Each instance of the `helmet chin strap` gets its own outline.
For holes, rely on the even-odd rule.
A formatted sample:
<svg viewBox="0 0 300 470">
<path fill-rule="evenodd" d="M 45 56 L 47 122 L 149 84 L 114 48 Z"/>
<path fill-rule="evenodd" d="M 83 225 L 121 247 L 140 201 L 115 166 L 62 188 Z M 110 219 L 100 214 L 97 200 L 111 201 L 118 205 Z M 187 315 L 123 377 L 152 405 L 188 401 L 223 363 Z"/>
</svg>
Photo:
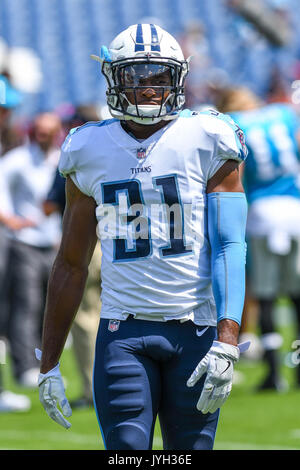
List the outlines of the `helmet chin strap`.
<svg viewBox="0 0 300 470">
<path fill-rule="evenodd" d="M 159 113 L 160 107 L 161 106 L 145 105 L 138 105 L 138 111 L 140 115 L 141 116 L 131 116 L 136 113 L 136 106 L 131 104 L 128 105 L 127 112 L 132 115 L 130 116 L 126 116 L 126 119 L 127 118 L 141 124 L 148 125 L 155 124 L 161 121 L 163 119 L 160 117 L 155 117 L 155 115 Z M 165 112 L 165 106 L 163 106 L 162 109 L 163 115 Z"/>
<path fill-rule="evenodd" d="M 162 121 L 164 119 L 162 118 L 141 118 L 130 116 L 126 116 L 125 120 L 130 120 L 135 122 L 139 124 L 146 125 L 153 125 L 158 123 Z"/>
<path fill-rule="evenodd" d="M 118 119 L 127 121 L 131 120 L 139 124 L 148 125 L 152 125 L 162 121 L 168 121 L 176 119 L 179 115 L 178 111 L 176 113 L 162 117 L 155 118 L 143 117 L 145 118 L 125 115 L 121 116 L 120 115 L 116 116 Z"/>
<path fill-rule="evenodd" d="M 155 117 L 155 114 L 158 114 L 160 110 L 160 106 L 148 105 L 138 105 L 138 109 L 140 116 L 131 116 L 136 113 L 136 105 L 129 104 L 127 111 L 132 115 L 124 115 L 123 119 L 127 120 L 131 120 L 137 123 L 145 125 L 152 125 L 160 122 L 163 120 L 170 120 L 174 119 L 179 116 L 177 112 L 172 115 L 166 115 L 166 106 L 162 106 L 161 111 L 162 114 L 165 114 L 165 116 L 160 117 Z"/>
<path fill-rule="evenodd" d="M 123 113 L 114 109 L 110 107 L 110 112 L 112 116 L 120 120 L 130 121 L 130 120 L 143 125 L 153 125 L 158 123 L 162 121 L 169 121 L 177 118 L 180 112 L 174 111 L 173 113 L 167 114 L 167 109 L 166 102 L 170 99 L 171 95 L 170 94 L 166 101 L 161 108 L 160 105 L 136 105 L 131 103 L 125 95 L 123 95 L 123 99 L 127 102 L 127 106 L 126 113 Z M 137 106 L 138 108 L 139 115 L 137 115 Z M 162 116 L 159 115 L 162 114 Z"/>
</svg>

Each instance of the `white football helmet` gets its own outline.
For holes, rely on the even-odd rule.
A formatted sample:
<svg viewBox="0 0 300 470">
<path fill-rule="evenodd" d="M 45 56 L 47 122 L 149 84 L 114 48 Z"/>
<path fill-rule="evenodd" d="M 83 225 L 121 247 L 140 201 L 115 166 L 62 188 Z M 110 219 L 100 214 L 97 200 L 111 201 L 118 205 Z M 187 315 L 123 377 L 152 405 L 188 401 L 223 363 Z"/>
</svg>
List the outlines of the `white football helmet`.
<svg viewBox="0 0 300 470">
<path fill-rule="evenodd" d="M 160 27 L 153 24 L 136 24 L 121 32 L 112 42 L 109 47 L 102 46 L 100 57 L 94 55 L 90 57 L 102 63 L 102 72 L 106 78 L 108 84 L 107 95 L 107 103 L 113 117 L 123 120 L 131 120 L 143 124 L 154 124 L 162 120 L 171 120 L 177 117 L 185 102 L 184 89 L 184 83 L 189 67 L 189 59 L 185 60 L 179 44 L 171 35 Z M 137 91 L 149 89 L 154 89 L 156 96 L 161 96 L 160 105 L 155 102 L 137 104 Z"/>
</svg>

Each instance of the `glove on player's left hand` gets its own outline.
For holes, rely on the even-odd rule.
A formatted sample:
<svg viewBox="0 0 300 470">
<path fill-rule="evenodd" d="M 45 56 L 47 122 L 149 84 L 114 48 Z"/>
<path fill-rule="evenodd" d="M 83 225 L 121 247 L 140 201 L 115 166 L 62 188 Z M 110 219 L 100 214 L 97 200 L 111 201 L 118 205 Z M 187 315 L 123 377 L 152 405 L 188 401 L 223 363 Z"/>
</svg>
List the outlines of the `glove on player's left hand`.
<svg viewBox="0 0 300 470">
<path fill-rule="evenodd" d="M 206 372 L 206 377 L 201 395 L 197 404 L 197 409 L 203 413 L 212 413 L 222 406 L 228 397 L 232 387 L 234 363 L 238 361 L 240 354 L 240 347 L 245 345 L 234 346 L 223 342 L 214 341 L 212 346 L 208 352 L 199 363 L 190 377 L 187 382 L 187 387 L 193 387 Z M 242 347 L 243 351 L 246 349 Z"/>
</svg>

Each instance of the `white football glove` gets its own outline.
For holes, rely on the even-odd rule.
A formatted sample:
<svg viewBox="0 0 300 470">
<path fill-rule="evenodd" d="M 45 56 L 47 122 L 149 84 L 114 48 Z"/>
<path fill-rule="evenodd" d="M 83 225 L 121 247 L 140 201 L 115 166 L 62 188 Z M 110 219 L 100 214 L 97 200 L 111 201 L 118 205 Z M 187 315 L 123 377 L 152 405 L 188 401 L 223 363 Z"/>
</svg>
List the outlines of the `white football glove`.
<svg viewBox="0 0 300 470">
<path fill-rule="evenodd" d="M 190 377 L 187 382 L 187 387 L 193 387 L 205 373 L 207 374 L 201 394 L 196 408 L 204 414 L 214 412 L 224 404 L 230 393 L 232 387 L 233 375 L 233 364 L 239 360 L 240 353 L 248 349 L 250 342 L 235 346 L 222 342 L 214 341 L 212 346 L 205 356 L 199 363 Z"/>
<path fill-rule="evenodd" d="M 62 426 L 67 429 L 71 428 L 71 423 L 66 420 L 63 416 L 69 417 L 72 415 L 72 411 L 65 394 L 65 390 L 63 380 L 59 368 L 59 362 L 56 366 L 45 374 L 40 373 L 38 378 L 39 392 L 39 399 L 49 417 Z M 41 360 L 41 351 L 37 349 L 35 351 L 37 359 Z M 57 402 L 62 410 L 62 414 L 57 407 Z"/>
</svg>

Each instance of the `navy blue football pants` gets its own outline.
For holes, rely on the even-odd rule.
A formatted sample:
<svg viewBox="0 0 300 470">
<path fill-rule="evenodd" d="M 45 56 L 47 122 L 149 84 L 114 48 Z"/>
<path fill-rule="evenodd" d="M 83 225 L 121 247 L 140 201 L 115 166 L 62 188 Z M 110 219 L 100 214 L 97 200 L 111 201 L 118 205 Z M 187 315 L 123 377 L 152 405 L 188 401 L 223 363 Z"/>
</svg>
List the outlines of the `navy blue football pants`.
<svg viewBox="0 0 300 470">
<path fill-rule="evenodd" d="M 152 448 L 153 434 L 156 417 L 159 416 L 164 448 L 170 450 L 189 450 L 212 449 L 219 415 L 219 410 L 212 414 L 203 414 L 195 408 L 204 383 L 205 376 L 192 388 L 186 387 L 186 382 L 199 362 L 207 352 L 216 336 L 216 327 L 198 327 L 191 321 L 181 323 L 175 320 L 164 322 L 137 320 L 130 316 L 126 321 L 120 321 L 118 330 L 112 331 L 108 330 L 109 320 L 101 319 L 97 338 L 94 371 L 94 399 L 96 411 L 106 450 L 146 450 Z"/>
</svg>

